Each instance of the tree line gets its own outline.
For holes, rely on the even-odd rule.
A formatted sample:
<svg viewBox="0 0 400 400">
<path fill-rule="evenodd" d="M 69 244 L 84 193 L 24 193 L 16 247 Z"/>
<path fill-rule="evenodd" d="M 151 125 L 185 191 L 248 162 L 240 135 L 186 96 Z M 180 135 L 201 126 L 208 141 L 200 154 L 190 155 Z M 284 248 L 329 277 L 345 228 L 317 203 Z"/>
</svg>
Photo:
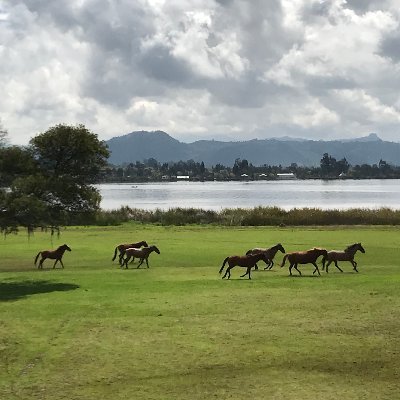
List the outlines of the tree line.
<svg viewBox="0 0 400 400">
<path fill-rule="evenodd" d="M 102 171 L 101 182 L 142 182 L 170 180 L 176 180 L 178 176 L 189 176 L 190 180 L 209 181 L 215 180 L 223 181 L 249 179 L 254 180 L 274 180 L 282 173 L 293 173 L 297 179 L 386 179 L 390 178 L 395 179 L 400 178 L 400 167 L 391 165 L 382 159 L 376 164 L 351 165 L 345 158 L 337 160 L 326 152 L 321 158 L 319 166 L 300 166 L 293 162 L 290 166 L 275 166 L 266 164 L 259 166 L 255 166 L 246 159 L 237 158 L 232 166 L 225 166 L 221 164 L 210 166 L 205 166 L 204 162 L 197 162 L 192 160 L 162 163 L 153 158 L 117 166 L 109 165 Z"/>
</svg>

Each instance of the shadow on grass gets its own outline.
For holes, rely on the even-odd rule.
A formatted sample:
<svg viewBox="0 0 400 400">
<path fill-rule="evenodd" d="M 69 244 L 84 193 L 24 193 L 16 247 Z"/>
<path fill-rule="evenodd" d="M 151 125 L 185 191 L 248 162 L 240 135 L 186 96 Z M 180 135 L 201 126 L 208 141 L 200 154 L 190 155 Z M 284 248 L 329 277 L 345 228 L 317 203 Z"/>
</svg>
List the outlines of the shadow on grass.
<svg viewBox="0 0 400 400">
<path fill-rule="evenodd" d="M 41 281 L 0 282 L 0 301 L 7 301 L 18 300 L 34 294 L 49 293 L 57 291 L 65 291 L 76 290 L 81 286 L 74 284 L 50 282 L 52 281 L 39 280 Z"/>
</svg>

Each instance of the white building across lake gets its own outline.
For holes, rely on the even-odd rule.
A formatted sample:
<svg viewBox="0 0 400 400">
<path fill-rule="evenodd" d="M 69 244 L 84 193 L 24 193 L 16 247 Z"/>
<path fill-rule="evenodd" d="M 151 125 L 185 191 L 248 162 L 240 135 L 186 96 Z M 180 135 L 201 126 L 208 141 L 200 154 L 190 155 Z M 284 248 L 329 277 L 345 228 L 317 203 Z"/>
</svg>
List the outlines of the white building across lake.
<svg viewBox="0 0 400 400">
<path fill-rule="evenodd" d="M 278 173 L 277 175 L 277 179 L 284 180 L 292 180 L 297 179 L 295 175 L 293 174 L 295 173 Z"/>
</svg>

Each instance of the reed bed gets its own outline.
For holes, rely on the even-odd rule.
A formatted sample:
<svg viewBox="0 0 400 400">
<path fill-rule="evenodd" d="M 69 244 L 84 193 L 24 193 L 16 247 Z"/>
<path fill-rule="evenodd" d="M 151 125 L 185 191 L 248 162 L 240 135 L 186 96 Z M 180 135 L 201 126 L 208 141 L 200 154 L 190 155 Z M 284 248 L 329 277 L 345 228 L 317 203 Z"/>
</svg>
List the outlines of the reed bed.
<svg viewBox="0 0 400 400">
<path fill-rule="evenodd" d="M 390 225 L 395 226 L 400 225 L 400 211 L 389 208 L 379 208 L 375 209 L 359 208 L 344 210 L 335 209 L 325 210 L 317 208 L 295 208 L 288 211 L 278 207 L 232 208 L 223 209 L 219 211 L 207 210 L 196 208 L 173 208 L 166 210 L 148 210 L 133 208 L 125 206 L 114 210 L 102 210 L 98 212 L 94 221 L 94 225 L 116 225 L 126 222 L 152 223 L 166 226 L 171 225 L 179 226 L 193 224 L 207 225 L 212 224 L 226 226 L 310 226 L 317 225 L 321 226 L 340 225 Z"/>
</svg>

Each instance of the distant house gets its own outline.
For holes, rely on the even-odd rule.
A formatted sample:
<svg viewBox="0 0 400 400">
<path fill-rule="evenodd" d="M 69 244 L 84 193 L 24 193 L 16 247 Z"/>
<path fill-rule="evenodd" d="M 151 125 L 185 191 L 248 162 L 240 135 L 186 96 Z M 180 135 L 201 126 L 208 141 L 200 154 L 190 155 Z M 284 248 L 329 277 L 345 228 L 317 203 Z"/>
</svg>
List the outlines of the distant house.
<svg viewBox="0 0 400 400">
<path fill-rule="evenodd" d="M 176 179 L 179 181 L 185 180 L 189 180 L 190 179 L 189 175 L 177 175 Z"/>
<path fill-rule="evenodd" d="M 166 175 L 164 175 L 160 178 L 163 180 L 170 180 L 170 176 Z"/>
<path fill-rule="evenodd" d="M 280 180 L 292 180 L 297 179 L 294 173 L 278 173 L 277 175 L 277 179 Z"/>
</svg>

